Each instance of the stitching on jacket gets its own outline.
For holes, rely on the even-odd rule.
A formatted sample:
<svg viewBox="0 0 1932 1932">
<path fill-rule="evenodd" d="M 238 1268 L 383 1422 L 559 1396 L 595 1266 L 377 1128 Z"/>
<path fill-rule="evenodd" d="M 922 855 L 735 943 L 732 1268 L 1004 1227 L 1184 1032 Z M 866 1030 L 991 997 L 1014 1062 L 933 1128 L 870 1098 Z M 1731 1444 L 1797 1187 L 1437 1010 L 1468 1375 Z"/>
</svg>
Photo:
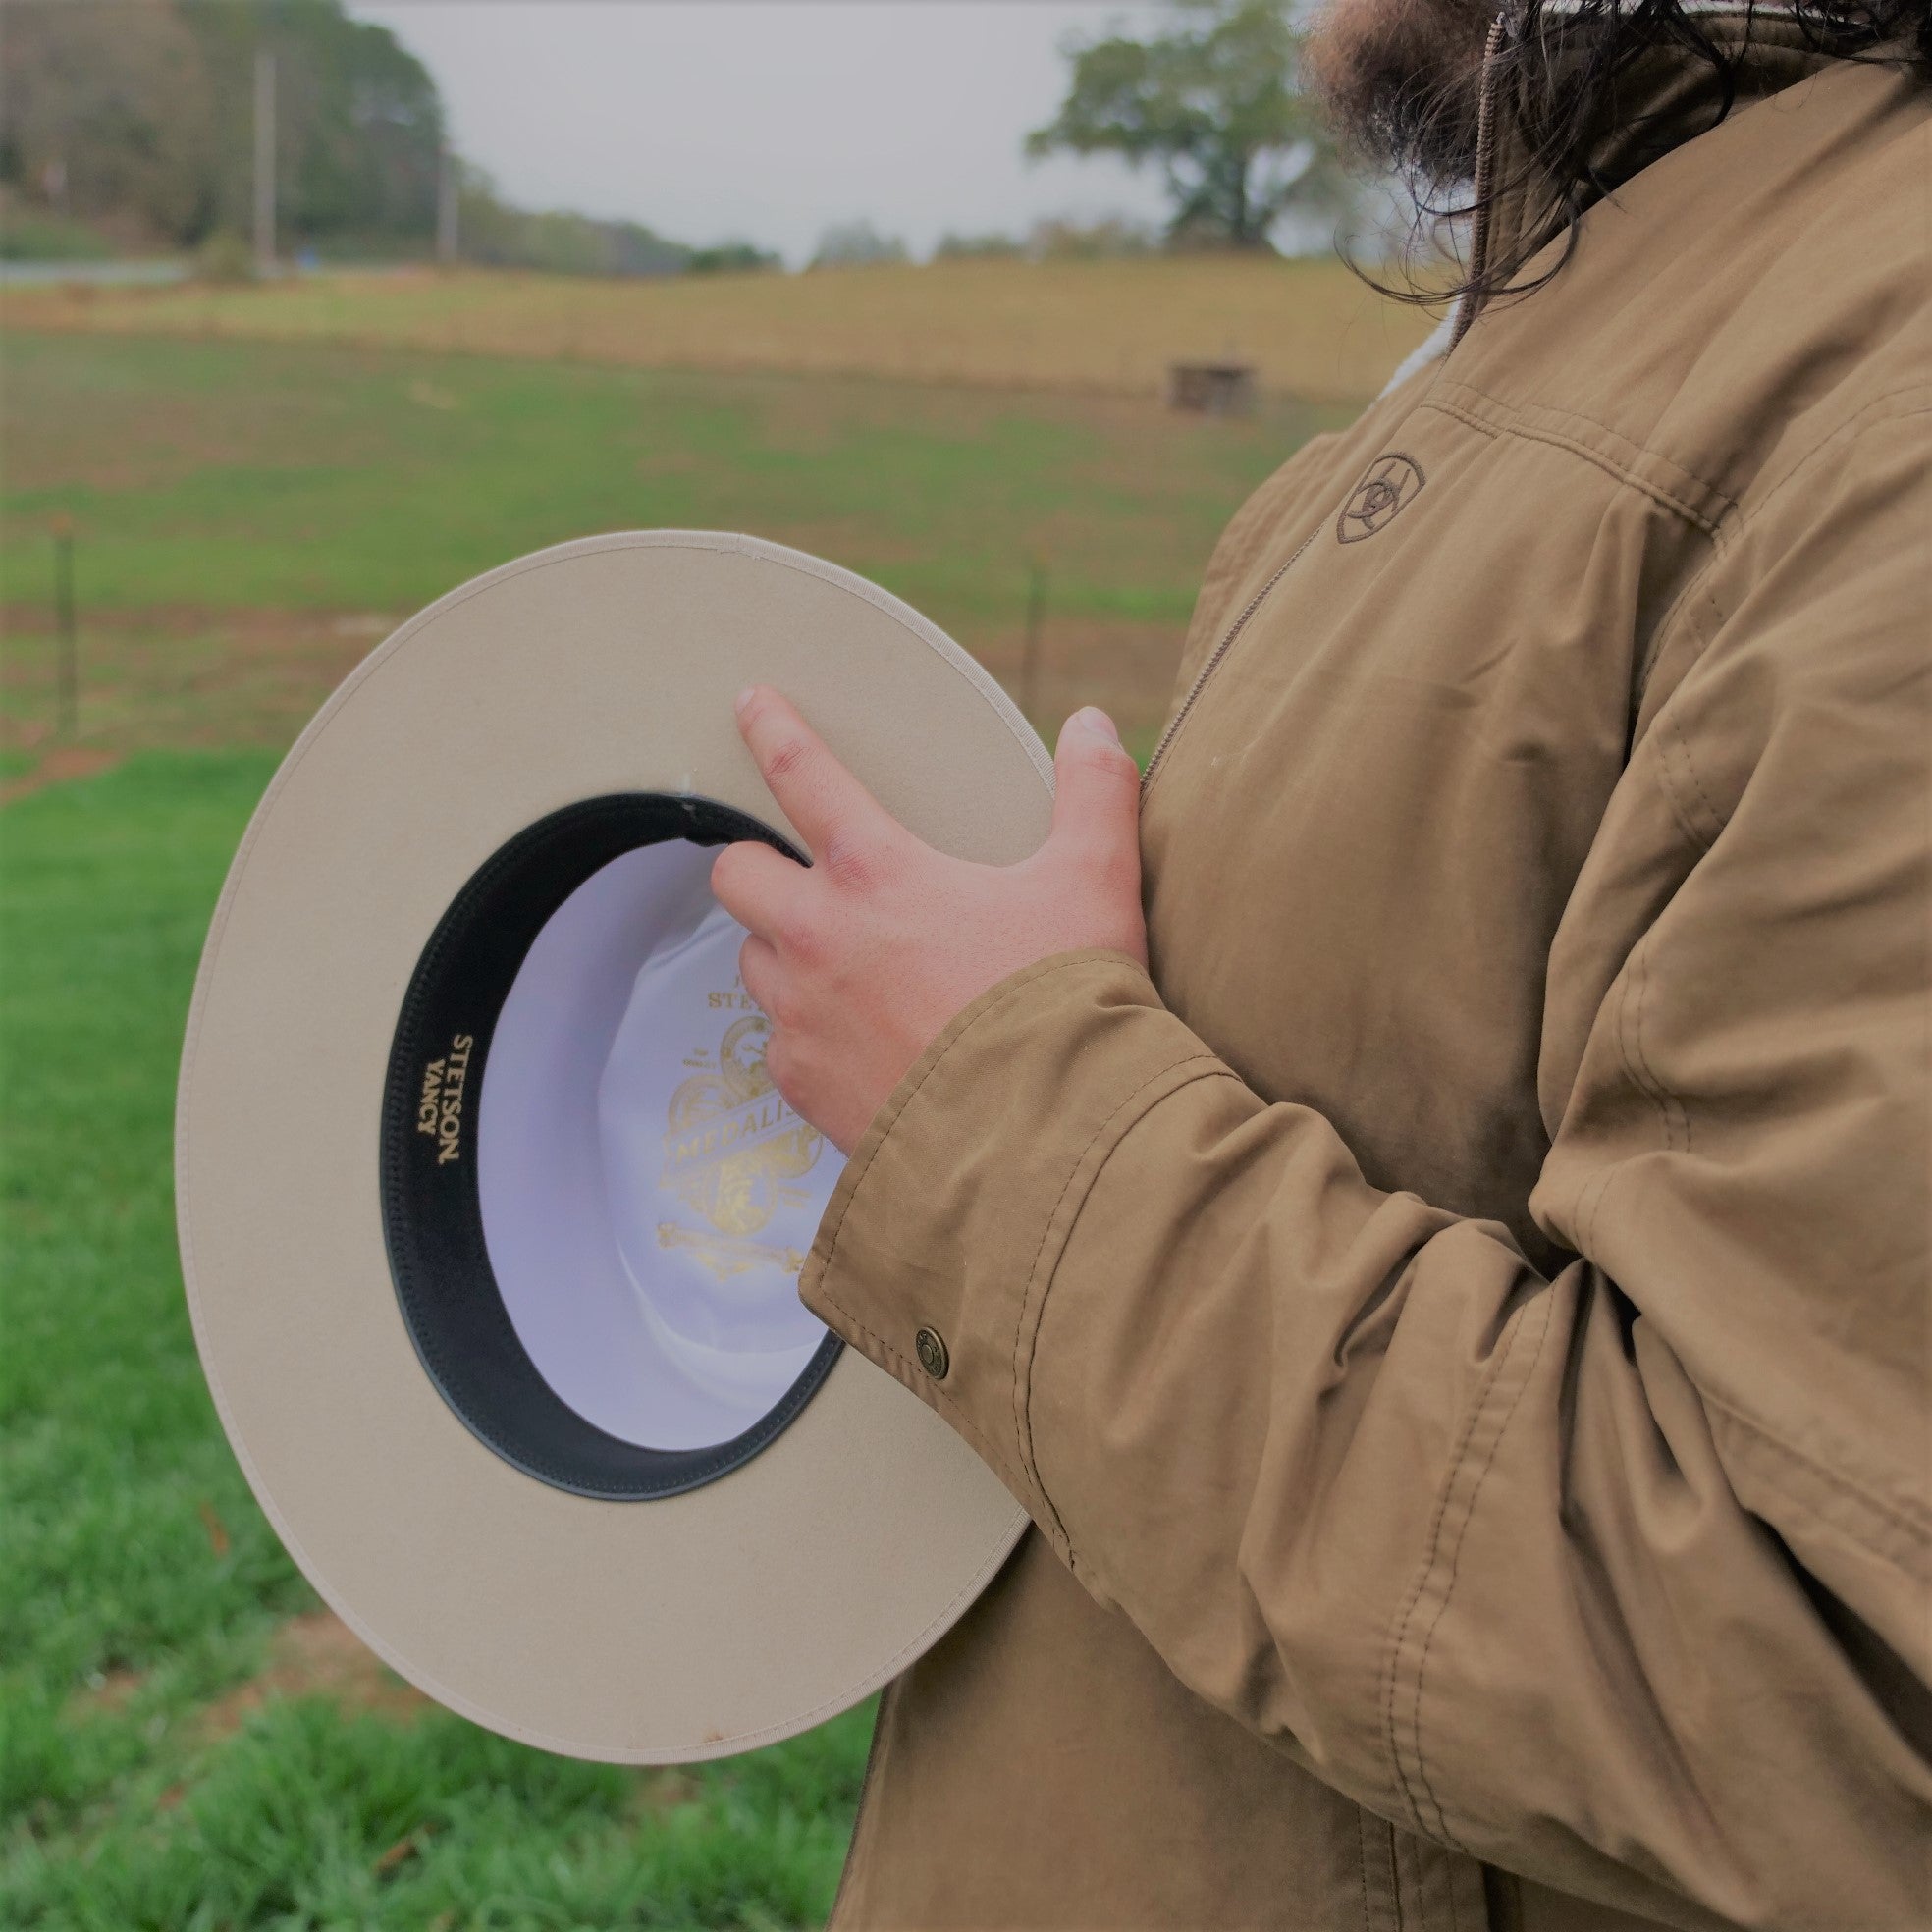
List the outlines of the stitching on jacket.
<svg viewBox="0 0 1932 1932">
<path fill-rule="evenodd" d="M 1618 1163 L 1603 1170 L 1590 1212 L 1589 1224 L 1584 1237 L 1588 1251 L 1583 1257 L 1600 1271 L 1607 1273 L 1595 1257 L 1597 1253 L 1596 1230 L 1605 1204 L 1617 1185 L 1627 1177 L 1630 1170 L 1627 1164 Z"/>
<path fill-rule="evenodd" d="M 1754 528 L 1772 505 L 1841 439 L 1857 436 L 1875 425 L 1901 422 L 1932 412 L 1932 402 L 1907 408 L 1892 407 L 1902 397 L 1924 395 L 1927 386 L 1921 381 L 1900 385 L 1883 393 L 1820 436 L 1766 492 L 1762 498 L 1712 534 L 1713 549 L 1710 556 L 1688 582 L 1659 621 L 1656 639 L 1641 674 L 1644 683 L 1664 655 L 1673 627 L 1700 595 L 1708 605 L 1720 628 L 1727 618 L 1710 588 L 1710 581 L 1745 534 Z M 1686 671 L 1687 677 L 1714 639 L 1715 631 L 1702 642 Z"/>
<path fill-rule="evenodd" d="M 1772 504 L 1839 441 L 1863 434 L 1865 430 L 1879 424 L 1903 422 L 1918 415 L 1932 414 L 1932 400 L 1907 408 L 1889 407 L 1903 397 L 1927 395 L 1927 384 L 1921 380 L 1903 384 L 1872 399 L 1852 415 L 1821 434 L 1817 442 L 1793 460 L 1792 466 L 1751 508 L 1749 513 L 1726 528 L 1720 550 L 1728 555 L 1744 531 L 1754 526 Z M 1714 557 L 1704 571 L 1707 575 L 1719 560 Z"/>
<path fill-rule="evenodd" d="M 1027 1329 L 1026 1318 L 1055 1221 L 1088 1158 L 1119 1115 L 1169 1075 L 1183 1067 L 1204 1061 L 1215 1063 L 1191 1079 L 1177 1084 L 1127 1124 L 1115 1144 L 1154 1105 L 1201 1078 L 1233 1075 L 1218 1066 L 1215 1055 L 1204 1049 L 1177 1057 L 1147 1078 L 1115 1105 L 1100 1123 L 1070 1167 L 1048 1215 L 1020 1299 L 1013 1337 L 1011 1377 L 1016 1450 L 1019 1466 L 1045 1500 L 1063 1540 L 1071 1548 L 1057 1510 L 1046 1493 L 1031 1452 L 1030 1384 L 1033 1350 L 1028 1351 L 1025 1400 L 1022 1395 L 1021 1343 Z M 1071 1238 L 1072 1225 L 1078 1221 L 1077 1211 L 1046 1283 L 1042 1284 L 1040 1314 L 1034 1324 L 1035 1336 L 1044 1314 L 1047 1288 Z M 1089 1193 L 1100 1171 L 1088 1181 Z"/>
<path fill-rule="evenodd" d="M 1454 402 L 1430 398 L 1418 406 L 1445 413 L 1473 428 L 1483 429 L 1492 435 L 1504 434 L 1560 448 L 1598 467 L 1618 481 L 1648 496 L 1709 536 L 1715 536 L 1720 520 L 1710 516 L 1655 479 L 1637 473 L 1610 454 L 1556 429 L 1538 426 L 1517 419 L 1502 424 L 1486 423 L 1481 417 Z M 1650 452 L 1642 453 L 1668 464 L 1669 459 Z"/>
<path fill-rule="evenodd" d="M 1922 1509 L 1909 1501 L 1883 1496 L 1862 1483 L 1839 1473 L 1771 1431 L 1760 1422 L 1700 1386 L 1699 1395 L 1725 1421 L 1791 1465 L 1822 1495 L 1858 1504 L 1891 1529 L 1904 1532 L 1910 1548 L 1900 1556 L 1922 1582 L 1932 1571 L 1927 1552 L 1932 1550 L 1932 1526 Z M 1826 1513 L 1815 1497 L 1805 1496 L 1782 1481 L 1777 1485 L 1790 1500 L 1821 1517 L 1831 1528 L 1852 1534 L 1849 1525 Z M 1868 1543 L 1880 1555 L 1888 1553 Z"/>
<path fill-rule="evenodd" d="M 1702 851 L 1708 851 L 1728 822 L 1728 818 L 1715 806 L 1696 767 L 1693 753 L 1681 717 L 1661 717 L 1656 723 L 1667 736 L 1675 739 L 1683 765 L 1690 775 L 1692 786 L 1713 830 L 1710 837 L 1704 837 L 1689 827 Z"/>
<path fill-rule="evenodd" d="M 1695 791 L 1706 810 L 1712 830 L 1710 841 L 1698 839 L 1693 829 L 1692 836 L 1706 852 L 1728 823 L 1728 817 L 1717 810 L 1699 773 L 1681 718 L 1669 716 L 1670 708 L 1667 700 L 1654 724 L 1671 727 L 1662 743 L 1673 733 Z M 1727 622 L 1727 615 L 1719 603 L 1708 578 L 1703 577 L 1699 594 L 1711 617 L 1711 627 L 1703 638 L 1695 655 L 1686 669 L 1686 676 L 1690 675 Z"/>
<path fill-rule="evenodd" d="M 1500 1345 L 1485 1370 L 1448 1462 L 1431 1518 L 1423 1562 L 1405 1597 L 1394 1628 L 1386 1676 L 1384 1727 L 1392 1767 L 1417 1827 L 1426 1830 L 1416 1796 L 1403 1765 L 1396 1735 L 1396 1685 L 1400 1670 L 1400 1657 L 1411 1621 L 1433 1570 L 1442 1528 L 1458 1475 L 1476 1430 L 1486 1409 L 1489 1396 L 1515 1349 L 1521 1333 L 1521 1322 L 1512 1322 L 1506 1329 Z"/>
<path fill-rule="evenodd" d="M 1617 465 L 1635 482 L 1661 490 L 1635 473 L 1638 459 L 1658 464 L 1721 507 L 1716 519 L 1680 499 L 1687 515 L 1714 524 L 1739 510 L 1737 500 L 1707 478 L 1676 461 L 1673 457 L 1582 411 L 1533 402 L 1510 403 L 1473 384 L 1444 376 L 1440 386 L 1475 398 L 1498 414 L 1507 430 L 1521 429 L 1532 435 L 1544 435 Z M 1611 447 L 1599 451 L 1565 425 L 1579 425 L 1603 437 Z"/>
<path fill-rule="evenodd" d="M 1658 780 L 1678 830 L 1701 852 L 1708 852 L 1725 826 L 1725 818 L 1712 803 L 1690 756 L 1690 740 L 1686 736 L 1682 719 L 1665 715 L 1650 726 L 1658 739 Z M 1671 772 L 1671 756 L 1682 762 L 1691 785 L 1714 830 L 1706 835 Z"/>
<path fill-rule="evenodd" d="M 1644 1012 L 1652 983 L 1650 964 L 1650 936 L 1646 936 L 1632 955 L 1637 974 L 1637 986 L 1631 1045 L 1651 1098 L 1663 1115 L 1667 1151 L 1675 1147 L 1671 1114 L 1675 1110 L 1678 1131 L 1682 1134 L 1682 1153 L 1689 1154 L 1691 1149 L 1691 1129 L 1687 1110 L 1681 1098 L 1658 1074 L 1646 1051 L 1644 1044 Z"/>
<path fill-rule="evenodd" d="M 1413 1905 L 1418 1932 L 1426 1932 L 1426 1905 L 1413 1875 L 1413 1859 L 1404 1855 L 1414 1841 L 1391 1832 L 1389 1840 L 1389 1858 L 1393 1893 L 1399 1926 L 1409 1924 L 1409 1907 Z M 1405 1876 L 1407 1901 L 1405 1905 Z"/>
<path fill-rule="evenodd" d="M 985 1460 L 996 1466 L 1010 1489 L 1018 1493 L 1027 1486 L 1024 1476 L 1005 1463 L 1002 1450 L 984 1434 L 954 1397 L 920 1371 L 914 1371 L 914 1365 L 889 1342 L 842 1306 L 820 1282 L 819 1291 L 828 1305 L 853 1329 L 877 1347 L 879 1355 L 909 1373 L 895 1376 L 915 1394 L 926 1392 L 952 1414 L 958 1426 L 980 1444 Z"/>
<path fill-rule="evenodd" d="M 1661 719 L 1652 724 L 1652 731 L 1656 740 L 1658 784 L 1672 817 L 1685 839 L 1699 853 L 1708 852 L 1712 841 L 1702 832 L 1672 770 L 1672 759 L 1685 755 L 1682 732 L 1674 730 L 1675 721 Z M 1693 771 L 1690 775 L 1694 788 L 1703 793 Z"/>
<path fill-rule="evenodd" d="M 1679 1151 L 1671 1108 L 1674 1098 L 1656 1077 L 1643 1052 L 1641 1041 L 1642 1010 L 1649 978 L 1646 956 L 1649 940 L 1648 934 L 1633 949 L 1625 968 L 1613 1025 L 1619 1058 L 1629 1081 L 1659 1111 L 1667 1153 Z M 1685 1121 L 1685 1149 L 1689 1151 L 1689 1117 Z M 1607 1187 L 1596 1196 L 1599 1209 Z M 1593 1237 L 1595 1222 L 1594 1211 L 1589 1232 Z"/>
<path fill-rule="evenodd" d="M 1403 1910 L 1403 1867 L 1397 1855 L 1397 1843 L 1395 1839 L 1395 1826 L 1391 1824 L 1384 1848 L 1389 1859 L 1389 1903 L 1395 1906 L 1395 1932 L 1406 1932 L 1409 1927 L 1409 1914 Z"/>
<path fill-rule="evenodd" d="M 1357 1843 L 1358 1878 L 1364 1932 L 1373 1932 L 1368 1896 L 1367 1874 L 1368 1851 L 1368 1814 L 1358 1805 L 1356 1813 L 1358 1828 Z"/>
<path fill-rule="evenodd" d="M 1647 696 L 1650 681 L 1667 652 L 1679 616 L 1700 596 L 1710 607 L 1721 626 L 1723 616 L 1705 584 L 1706 571 L 1716 552 L 1714 548 L 1690 575 L 1659 618 L 1633 676 L 1631 719 L 1633 731 Z M 1697 656 L 1709 641 L 1707 636 L 1700 642 Z"/>
<path fill-rule="evenodd" d="M 1459 1573 L 1461 1552 L 1482 1488 L 1510 1423 L 1532 1378 L 1553 1322 L 1555 1295 L 1547 1290 L 1538 1298 L 1540 1321 L 1531 1355 L 1498 1423 L 1482 1463 L 1471 1486 L 1450 1555 L 1448 1575 L 1440 1599 L 1423 1638 L 1416 1666 L 1412 1742 L 1420 1779 L 1436 1813 L 1439 1837 L 1447 1844 L 1474 1856 L 1450 1829 L 1426 1769 L 1422 1738 L 1422 1709 L 1425 1670 L 1429 1649 L 1449 1606 Z M 1501 1369 L 1484 1396 L 1484 1405 L 1502 1380 Z"/>
<path fill-rule="evenodd" d="M 821 1281 L 820 1291 L 828 1305 L 847 1323 L 876 1347 L 880 1355 L 909 1373 L 897 1377 L 916 1393 L 927 1388 L 935 1399 L 956 1414 L 959 1425 L 981 1443 L 987 1459 L 1006 1469 L 1002 1450 L 985 1436 L 952 1396 L 921 1371 L 915 1376 L 913 1364 L 895 1346 L 843 1307 L 840 1302 L 825 1290 Z M 1007 1478 L 1011 1487 L 1018 1489 L 1024 1486 L 1024 1477 L 1017 1472 L 1009 1471 Z"/>
</svg>

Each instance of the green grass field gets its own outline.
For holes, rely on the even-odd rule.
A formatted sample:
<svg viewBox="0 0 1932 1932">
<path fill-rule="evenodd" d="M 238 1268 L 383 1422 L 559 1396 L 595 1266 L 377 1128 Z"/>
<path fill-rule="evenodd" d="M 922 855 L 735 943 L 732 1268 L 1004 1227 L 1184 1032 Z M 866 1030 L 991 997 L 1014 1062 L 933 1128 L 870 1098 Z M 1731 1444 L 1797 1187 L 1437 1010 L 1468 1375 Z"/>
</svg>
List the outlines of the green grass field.
<svg viewBox="0 0 1932 1932">
<path fill-rule="evenodd" d="M 1274 402 L 1247 422 L 1203 422 L 1135 399 L 967 390 L 796 375 L 716 376 L 306 345 L 14 335 L 5 340 L 5 482 L 0 577 L 13 636 L 0 676 L 0 747 L 35 750 L 53 725 L 51 528 L 72 518 L 81 631 L 83 738 L 113 744 L 282 742 L 387 626 L 464 579 L 521 553 L 598 530 L 656 526 L 742 529 L 820 554 L 878 580 L 923 610 L 1017 690 L 1032 577 L 1044 571 L 1045 615 L 1033 700 L 1045 723 L 1089 700 L 1110 705 L 1129 729 L 1150 727 L 1164 707 L 1175 653 L 1213 536 L 1248 491 L 1315 430 L 1347 418 L 1346 406 Z"/>
<path fill-rule="evenodd" d="M 831 556 L 961 628 L 1017 622 L 1031 558 L 1050 565 L 1055 607 L 1069 616 L 1185 622 L 1202 562 L 1229 510 L 1316 425 L 1347 418 L 1346 408 L 1278 403 L 1248 423 L 1204 423 L 1136 400 L 983 393 L 838 378 L 694 375 L 303 346 L 14 335 L 7 341 L 6 536 L 0 562 L 10 601 L 41 592 L 46 521 L 64 510 L 80 527 L 84 602 L 93 607 L 292 607 L 405 613 L 509 555 L 604 528 L 670 526 L 747 529 Z"/>
<path fill-rule="evenodd" d="M 144 754 L 104 777 L 42 790 L 0 813 L 1 1044 L 5 1086 L 0 1239 L 7 1260 L 6 1345 L 0 1356 L 5 1509 L 0 1514 L 0 1926 L 114 1932 L 250 1927 L 510 1928 L 798 1926 L 822 1919 L 836 1883 L 869 1734 L 864 1710 L 778 1749 L 688 1773 L 637 1773 L 565 1761 L 508 1743 L 413 1698 L 372 1665 L 305 1696 L 299 1673 L 277 1672 L 278 1633 L 315 1604 L 253 1504 L 216 1424 L 192 1351 L 175 1258 L 168 1152 L 175 1061 L 205 919 L 242 825 L 274 764 L 262 754 Z"/>
<path fill-rule="evenodd" d="M 0 1928 L 57 1929 L 801 1927 L 820 1923 L 835 1888 L 869 1732 L 864 1710 L 781 1747 L 716 1767 L 648 1775 L 564 1762 L 500 1741 L 409 1693 L 319 1609 L 253 1505 L 217 1426 L 190 1346 L 174 1246 L 170 1182 L 172 1081 L 195 961 L 223 870 L 279 751 L 352 662 L 408 611 L 512 555 L 595 530 L 654 525 L 744 528 L 825 554 L 907 595 L 1013 683 L 1033 560 L 1047 572 L 1040 722 L 1098 698 L 1145 741 L 1165 701 L 1175 650 L 1211 539 L 1250 487 L 1347 405 L 1275 402 L 1241 424 L 1175 418 L 1147 401 L 778 374 L 695 374 L 325 345 L 14 333 L 6 338 L 0 567 L 10 632 L 0 666 L 0 783 L 21 793 L 0 811 Z M 78 741 L 59 740 L 47 608 L 54 517 L 76 525 L 82 678 Z"/>
</svg>

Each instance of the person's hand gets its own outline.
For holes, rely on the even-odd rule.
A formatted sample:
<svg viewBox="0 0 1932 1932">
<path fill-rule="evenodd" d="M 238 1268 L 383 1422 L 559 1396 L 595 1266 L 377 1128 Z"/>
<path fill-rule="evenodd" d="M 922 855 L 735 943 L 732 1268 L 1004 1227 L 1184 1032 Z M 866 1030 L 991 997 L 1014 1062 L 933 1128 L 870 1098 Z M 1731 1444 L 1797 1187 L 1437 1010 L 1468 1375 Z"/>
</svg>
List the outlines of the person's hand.
<svg viewBox="0 0 1932 1932">
<path fill-rule="evenodd" d="M 1139 773 L 1103 712 L 1083 709 L 1063 726 L 1056 756 L 1056 795 L 1049 836 L 1034 856 L 1003 869 L 951 858 L 928 847 L 890 816 L 833 756 L 782 696 L 758 686 L 737 700 L 738 725 L 769 786 L 816 857 L 807 869 L 761 842 L 731 843 L 714 861 L 715 896 L 750 933 L 740 952 L 744 988 L 772 1022 L 765 1062 L 783 1099 L 847 1154 L 897 1083 L 957 1013 L 1008 975 L 1045 957 L 1071 950 L 1107 947 L 1147 962 L 1138 839 Z"/>
</svg>

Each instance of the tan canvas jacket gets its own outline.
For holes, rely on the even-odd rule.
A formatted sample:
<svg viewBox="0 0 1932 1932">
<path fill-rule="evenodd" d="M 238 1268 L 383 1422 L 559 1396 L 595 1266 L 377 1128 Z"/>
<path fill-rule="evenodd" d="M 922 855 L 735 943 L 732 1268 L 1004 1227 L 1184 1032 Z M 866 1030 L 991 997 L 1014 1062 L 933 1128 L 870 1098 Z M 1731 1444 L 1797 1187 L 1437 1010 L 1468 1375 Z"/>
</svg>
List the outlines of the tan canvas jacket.
<svg viewBox="0 0 1932 1932">
<path fill-rule="evenodd" d="M 1575 260 L 1540 294 L 1489 304 L 1452 352 L 1279 472 L 1243 510 L 1213 558 L 1143 819 L 1153 978 L 1112 954 L 1065 955 L 1018 974 L 958 1016 L 873 1123 L 830 1208 L 803 1286 L 810 1306 L 975 1444 L 1039 1525 L 992 1592 L 888 1697 L 837 1923 L 855 1926 L 1492 1928 L 1932 1926 L 1927 1030 L 1932 628 L 1932 108 L 1908 72 L 1811 56 L 1789 27 L 1760 24 L 1738 108 L 1717 127 L 1690 68 L 1662 62 L 1624 107 L 1667 112 L 1624 186 L 1583 216 Z M 920 1326 L 945 1338 L 943 1380 L 918 1367 Z"/>
</svg>

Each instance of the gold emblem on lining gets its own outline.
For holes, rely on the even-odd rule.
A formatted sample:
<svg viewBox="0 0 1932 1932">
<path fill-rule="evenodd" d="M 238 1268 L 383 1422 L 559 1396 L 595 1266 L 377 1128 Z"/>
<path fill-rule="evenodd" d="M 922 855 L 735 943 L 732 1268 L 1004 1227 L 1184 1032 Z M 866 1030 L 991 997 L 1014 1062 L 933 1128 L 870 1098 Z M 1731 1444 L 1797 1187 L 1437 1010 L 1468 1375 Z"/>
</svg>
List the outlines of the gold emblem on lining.
<svg viewBox="0 0 1932 1932">
<path fill-rule="evenodd" d="M 670 1100 L 660 1186 L 682 1201 L 706 1225 L 694 1228 L 668 1221 L 657 1228 L 660 1247 L 691 1250 L 708 1270 L 722 1280 L 765 1265 L 797 1275 L 806 1258 L 801 1250 L 756 1239 L 779 1208 L 805 1202 L 809 1193 L 793 1184 L 815 1166 L 824 1148 L 823 1136 L 789 1107 L 778 1091 L 764 1061 L 771 1024 L 755 1011 L 729 1023 L 719 1046 L 716 1068 L 695 1073 L 678 1084 Z"/>
</svg>

